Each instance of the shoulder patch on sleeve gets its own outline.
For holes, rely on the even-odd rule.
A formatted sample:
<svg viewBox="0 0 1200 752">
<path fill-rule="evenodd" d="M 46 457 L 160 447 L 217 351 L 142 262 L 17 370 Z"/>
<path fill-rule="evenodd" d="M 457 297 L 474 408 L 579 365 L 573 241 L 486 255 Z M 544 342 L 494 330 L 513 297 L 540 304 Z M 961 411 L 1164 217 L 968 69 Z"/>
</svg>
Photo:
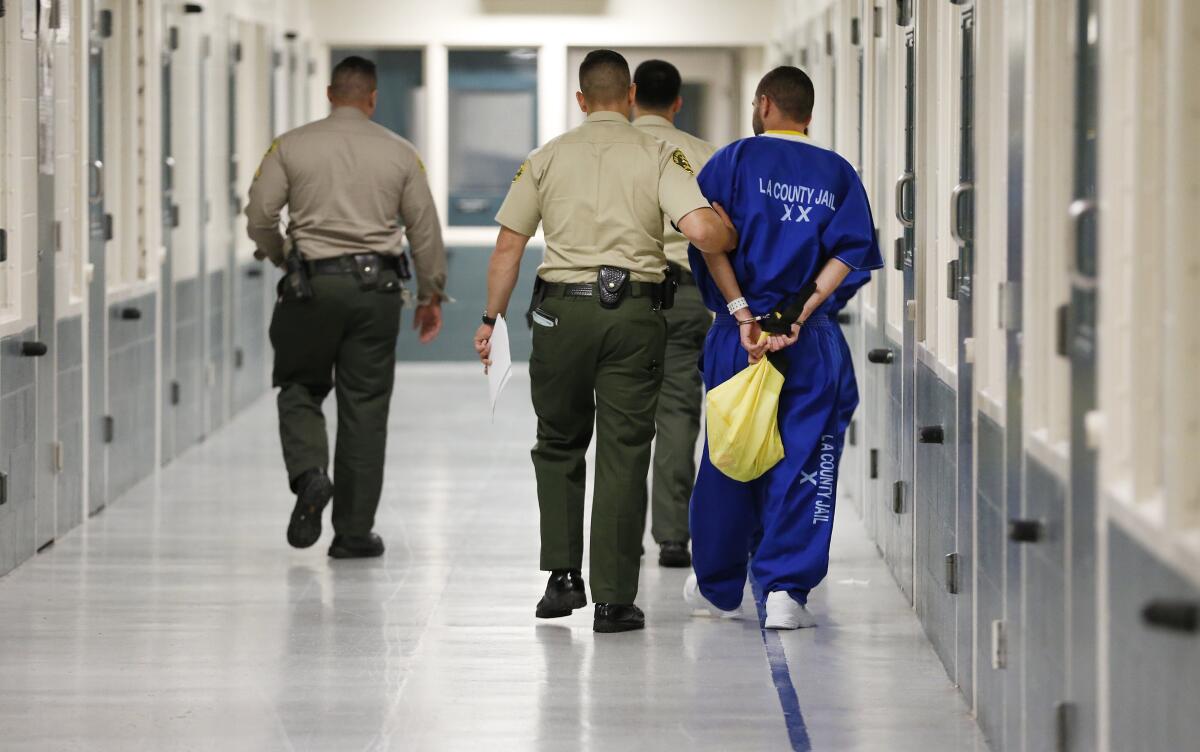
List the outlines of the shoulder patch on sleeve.
<svg viewBox="0 0 1200 752">
<path fill-rule="evenodd" d="M 262 161 L 264 161 L 274 152 L 279 148 L 280 140 L 277 138 L 273 140 L 265 154 Z M 255 174 L 256 179 L 261 175 L 262 167 L 262 163 L 260 160 L 260 165 Z"/>
<path fill-rule="evenodd" d="M 672 161 L 678 166 L 690 174 L 694 175 L 695 173 L 686 156 L 681 149 L 676 148 L 673 152 L 671 156 Z"/>
<path fill-rule="evenodd" d="M 525 172 L 528 165 L 528 161 L 524 161 L 520 166 L 513 179 L 512 178 L 512 183 L 517 183 L 522 177 Z"/>
</svg>

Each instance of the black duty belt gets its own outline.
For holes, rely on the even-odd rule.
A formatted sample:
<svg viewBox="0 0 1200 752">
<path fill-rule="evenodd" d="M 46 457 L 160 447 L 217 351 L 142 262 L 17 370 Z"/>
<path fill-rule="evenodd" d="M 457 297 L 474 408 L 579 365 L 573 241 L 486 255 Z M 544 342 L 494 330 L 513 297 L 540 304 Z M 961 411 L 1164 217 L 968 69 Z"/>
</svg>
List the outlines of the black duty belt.
<svg viewBox="0 0 1200 752">
<path fill-rule="evenodd" d="M 310 275 L 345 274 L 355 274 L 359 271 L 354 259 L 373 259 L 380 270 L 389 269 L 400 273 L 402 268 L 400 257 L 388 254 L 353 254 L 323 259 L 307 260 L 306 265 Z"/>
<path fill-rule="evenodd" d="M 597 283 L 551 283 L 547 282 L 542 284 L 545 296 L 554 297 L 597 298 L 599 294 L 599 289 Z M 628 296 L 634 298 L 660 298 L 660 283 L 652 283 L 632 281 L 628 283 Z"/>
<path fill-rule="evenodd" d="M 697 286 L 695 278 L 691 271 L 687 268 L 681 265 L 672 263 L 668 265 L 673 271 L 679 287 L 692 286 Z"/>
</svg>

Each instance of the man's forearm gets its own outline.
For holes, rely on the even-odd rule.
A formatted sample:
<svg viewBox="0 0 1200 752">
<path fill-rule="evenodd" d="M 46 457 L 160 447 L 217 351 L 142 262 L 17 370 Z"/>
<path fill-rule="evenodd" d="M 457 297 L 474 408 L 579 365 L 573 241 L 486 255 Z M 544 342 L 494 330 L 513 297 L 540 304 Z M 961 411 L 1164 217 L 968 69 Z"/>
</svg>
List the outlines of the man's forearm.
<svg viewBox="0 0 1200 752">
<path fill-rule="evenodd" d="M 736 278 L 733 267 L 728 255 L 723 253 L 719 254 L 703 253 L 703 259 L 714 282 L 728 303 L 743 296 Z"/>
<path fill-rule="evenodd" d="M 836 258 L 831 258 L 824 266 L 818 275 L 815 282 L 817 290 L 806 306 L 806 310 L 814 310 L 822 304 L 833 292 L 837 290 L 850 272 L 850 268 L 843 262 Z"/>
<path fill-rule="evenodd" d="M 518 279 L 522 257 L 529 238 L 502 227 L 489 263 L 488 276 L 488 294 L 487 311 L 489 315 L 505 314 Z"/>
</svg>

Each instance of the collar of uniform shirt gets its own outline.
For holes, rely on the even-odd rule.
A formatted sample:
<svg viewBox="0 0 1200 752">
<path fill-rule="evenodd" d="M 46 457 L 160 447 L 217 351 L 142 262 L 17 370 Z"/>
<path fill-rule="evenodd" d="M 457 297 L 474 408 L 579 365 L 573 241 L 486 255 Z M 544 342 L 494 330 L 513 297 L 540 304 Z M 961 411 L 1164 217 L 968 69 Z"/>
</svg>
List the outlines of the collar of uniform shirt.
<svg viewBox="0 0 1200 752">
<path fill-rule="evenodd" d="M 792 130 L 768 130 L 762 135 L 783 138 L 787 138 L 801 140 L 809 140 L 809 137 L 803 132 Z"/>
<path fill-rule="evenodd" d="M 587 114 L 586 122 L 619 122 L 629 124 L 628 118 L 619 112 L 611 111 L 598 111 Z"/>
<path fill-rule="evenodd" d="M 353 106 L 340 106 L 334 108 L 329 117 L 340 118 L 348 118 L 367 119 L 367 114 L 357 107 Z"/>
<path fill-rule="evenodd" d="M 640 116 L 633 121 L 633 124 L 637 126 L 652 125 L 662 126 L 674 128 L 674 124 L 669 120 L 659 115 L 648 114 Z"/>
</svg>

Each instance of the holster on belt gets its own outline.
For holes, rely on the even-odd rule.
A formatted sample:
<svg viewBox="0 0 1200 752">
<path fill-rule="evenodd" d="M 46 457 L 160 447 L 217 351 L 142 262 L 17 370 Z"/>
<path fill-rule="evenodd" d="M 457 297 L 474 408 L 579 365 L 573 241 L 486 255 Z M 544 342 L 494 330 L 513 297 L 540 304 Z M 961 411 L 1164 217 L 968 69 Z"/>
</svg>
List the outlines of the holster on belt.
<svg viewBox="0 0 1200 752">
<path fill-rule="evenodd" d="M 310 300 L 315 296 L 307 267 L 298 249 L 294 248 L 284 259 L 285 275 L 280 281 L 278 291 L 279 299 L 286 301 L 305 301 Z"/>
<path fill-rule="evenodd" d="M 544 301 L 546 296 L 545 283 L 541 277 L 536 277 L 529 307 L 525 315 L 526 323 L 531 330 L 534 326 L 533 315 L 533 311 L 539 307 Z"/>
<path fill-rule="evenodd" d="M 661 284 L 659 296 L 660 310 L 668 310 L 673 308 L 677 291 L 680 283 L 680 275 L 682 271 L 681 267 L 674 264 L 669 264 L 664 280 Z"/>
</svg>

